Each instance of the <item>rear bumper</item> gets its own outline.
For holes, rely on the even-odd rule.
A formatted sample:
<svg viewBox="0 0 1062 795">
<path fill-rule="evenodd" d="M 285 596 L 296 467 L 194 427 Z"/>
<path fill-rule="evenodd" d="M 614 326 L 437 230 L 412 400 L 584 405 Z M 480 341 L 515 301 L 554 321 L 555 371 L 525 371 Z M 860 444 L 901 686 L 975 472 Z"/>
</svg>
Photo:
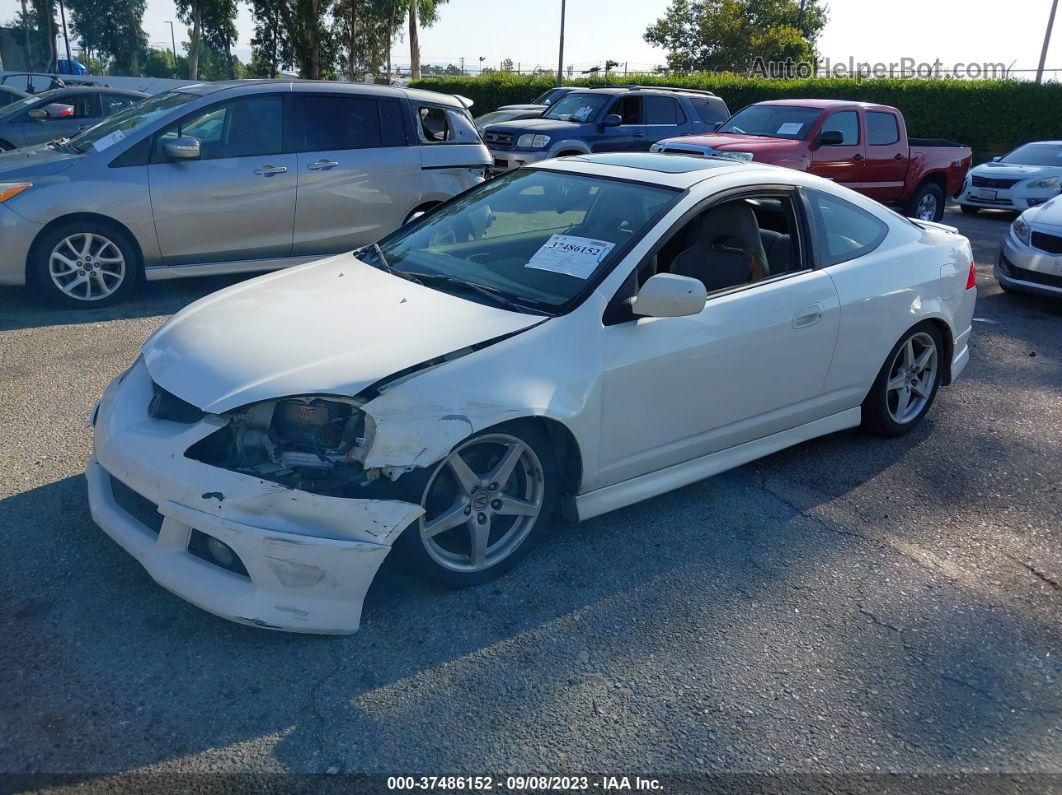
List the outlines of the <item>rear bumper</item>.
<svg viewBox="0 0 1062 795">
<path fill-rule="evenodd" d="M 24 285 L 26 278 L 26 265 L 31 245 L 43 226 L 27 220 L 2 204 L 0 204 L 0 285 Z"/>
</svg>

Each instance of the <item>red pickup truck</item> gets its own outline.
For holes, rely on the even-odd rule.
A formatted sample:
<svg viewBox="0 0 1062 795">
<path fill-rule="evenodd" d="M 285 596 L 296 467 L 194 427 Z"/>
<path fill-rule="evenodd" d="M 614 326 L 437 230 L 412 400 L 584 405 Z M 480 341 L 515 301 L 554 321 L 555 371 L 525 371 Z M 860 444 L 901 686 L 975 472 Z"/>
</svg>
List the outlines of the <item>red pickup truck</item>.
<svg viewBox="0 0 1062 795">
<path fill-rule="evenodd" d="M 908 139 L 903 115 L 894 107 L 860 102 L 810 99 L 770 101 L 749 105 L 718 126 L 714 133 L 664 139 L 652 147 L 652 151 L 697 153 L 779 165 L 823 176 L 882 202 L 900 205 L 907 215 L 924 220 L 940 221 L 947 197 L 959 194 L 972 158 L 971 148 L 943 139 Z"/>
</svg>

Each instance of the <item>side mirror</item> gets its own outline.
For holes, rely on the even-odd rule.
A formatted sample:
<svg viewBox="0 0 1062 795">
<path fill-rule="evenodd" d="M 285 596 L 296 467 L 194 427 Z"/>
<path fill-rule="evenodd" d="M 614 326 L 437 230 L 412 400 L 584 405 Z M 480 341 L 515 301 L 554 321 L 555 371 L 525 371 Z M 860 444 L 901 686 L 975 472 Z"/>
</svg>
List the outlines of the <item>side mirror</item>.
<svg viewBox="0 0 1062 795">
<path fill-rule="evenodd" d="M 50 117 L 48 113 L 45 109 L 36 108 L 34 109 L 30 109 L 27 113 L 28 118 L 38 121 L 44 121 L 49 119 Z"/>
<path fill-rule="evenodd" d="M 197 159 L 201 156 L 200 142 L 196 137 L 185 136 L 166 143 L 163 148 L 165 154 L 169 159 L 176 160 L 188 160 Z"/>
<path fill-rule="evenodd" d="M 650 317 L 678 317 L 694 315 L 700 313 L 706 304 L 707 292 L 705 285 L 699 280 L 689 277 L 665 273 L 660 273 L 649 278 L 632 301 L 632 308 L 635 315 Z"/>
<path fill-rule="evenodd" d="M 609 114 L 602 120 L 602 127 L 616 127 L 622 125 L 622 117 L 618 114 Z"/>
<path fill-rule="evenodd" d="M 839 145 L 844 143 L 844 136 L 842 132 L 838 130 L 828 130 L 821 133 L 818 138 L 819 144 L 828 146 L 833 145 Z"/>
</svg>

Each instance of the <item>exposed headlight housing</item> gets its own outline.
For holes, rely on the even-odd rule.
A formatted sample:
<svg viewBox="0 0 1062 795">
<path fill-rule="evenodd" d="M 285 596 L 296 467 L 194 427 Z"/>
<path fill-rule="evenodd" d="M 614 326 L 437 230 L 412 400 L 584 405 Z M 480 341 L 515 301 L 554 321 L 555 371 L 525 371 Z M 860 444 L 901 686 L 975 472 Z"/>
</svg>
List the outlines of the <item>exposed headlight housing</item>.
<svg viewBox="0 0 1062 795">
<path fill-rule="evenodd" d="M 1013 223 L 1011 229 L 1015 237 L 1021 242 L 1027 245 L 1030 244 L 1031 236 L 1031 228 L 1027 221 L 1020 215 Z"/>
<path fill-rule="evenodd" d="M 0 203 L 4 202 L 18 195 L 32 187 L 32 183 L 26 182 L 0 182 Z"/>
<path fill-rule="evenodd" d="M 1060 181 L 1059 177 L 1045 177 L 1027 183 L 1027 187 L 1031 189 L 1038 189 L 1059 190 L 1060 185 Z"/>
<path fill-rule="evenodd" d="M 551 139 L 549 135 L 535 134 L 524 134 L 518 138 L 516 146 L 520 149 L 540 149 L 546 147 L 549 143 Z"/>
<path fill-rule="evenodd" d="M 742 161 L 752 161 L 754 158 L 754 154 L 750 152 L 734 151 L 719 151 L 714 153 L 715 156 Z"/>
<path fill-rule="evenodd" d="M 658 143 L 653 143 L 650 148 L 650 152 L 660 152 L 662 148 L 662 146 Z"/>
</svg>

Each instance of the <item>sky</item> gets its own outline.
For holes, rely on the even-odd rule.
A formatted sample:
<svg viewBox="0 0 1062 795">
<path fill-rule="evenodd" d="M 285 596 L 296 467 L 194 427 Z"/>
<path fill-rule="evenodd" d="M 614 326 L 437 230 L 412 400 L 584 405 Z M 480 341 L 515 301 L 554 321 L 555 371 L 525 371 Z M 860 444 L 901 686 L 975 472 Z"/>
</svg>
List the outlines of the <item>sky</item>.
<svg viewBox="0 0 1062 795">
<path fill-rule="evenodd" d="M 829 0 L 830 20 L 819 42 L 819 52 L 833 61 L 897 62 L 906 57 L 918 62 L 940 61 L 949 69 L 953 63 L 1001 62 L 1015 69 L 1036 69 L 1052 0 L 1014 0 L 1004 5 L 995 0 L 894 0 L 882 5 L 863 0 Z M 468 69 L 476 69 L 482 56 L 484 65 L 497 67 L 501 59 L 510 58 L 524 70 L 540 67 L 556 69 L 561 0 L 522 4 L 492 0 L 452 0 L 441 8 L 438 24 L 420 33 L 423 62 L 460 64 L 462 56 Z M 567 0 L 565 65 L 574 64 L 577 70 L 611 59 L 642 70 L 664 62 L 666 54 L 642 40 L 644 29 L 664 13 L 669 0 Z M 153 46 L 169 46 L 171 32 L 165 20 L 175 20 L 173 0 L 148 0 L 144 27 Z M 247 61 L 253 25 L 247 5 L 240 5 L 238 56 Z M 1059 70 L 1054 76 L 1062 79 L 1062 16 L 1060 12 L 1046 64 Z M 19 0 L 0 0 L 0 20 L 13 19 Z M 394 64 L 408 64 L 408 46 L 398 41 L 393 50 Z M 180 23 L 176 23 L 178 43 L 187 38 Z"/>
</svg>

